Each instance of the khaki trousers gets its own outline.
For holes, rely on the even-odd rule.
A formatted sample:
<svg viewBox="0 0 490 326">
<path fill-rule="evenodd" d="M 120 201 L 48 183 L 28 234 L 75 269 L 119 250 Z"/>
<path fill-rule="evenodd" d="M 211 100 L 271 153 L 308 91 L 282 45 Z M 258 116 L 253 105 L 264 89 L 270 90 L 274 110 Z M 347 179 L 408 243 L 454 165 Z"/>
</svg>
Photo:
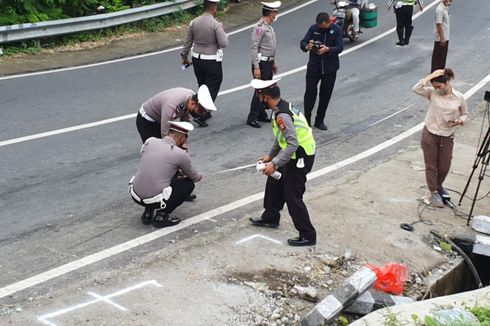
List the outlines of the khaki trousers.
<svg viewBox="0 0 490 326">
<path fill-rule="evenodd" d="M 429 189 L 431 192 L 435 192 L 440 187 L 441 187 L 446 177 L 449 172 L 452 159 L 454 140 L 453 136 L 446 137 L 433 134 L 428 131 L 425 126 L 422 132 L 421 145 L 424 154 L 425 170 L 426 181 Z"/>
</svg>

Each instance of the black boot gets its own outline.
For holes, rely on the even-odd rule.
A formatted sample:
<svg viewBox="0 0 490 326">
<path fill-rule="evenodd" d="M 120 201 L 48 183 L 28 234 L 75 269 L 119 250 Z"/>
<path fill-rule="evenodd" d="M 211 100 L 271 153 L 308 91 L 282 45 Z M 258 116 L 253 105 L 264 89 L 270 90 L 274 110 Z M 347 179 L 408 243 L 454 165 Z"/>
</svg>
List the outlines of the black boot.
<svg viewBox="0 0 490 326">
<path fill-rule="evenodd" d="M 412 26 L 408 27 L 410 28 L 405 29 L 405 36 L 404 41 L 405 45 L 408 45 L 409 43 L 410 38 L 414 27 Z"/>
<path fill-rule="evenodd" d="M 153 226 L 156 228 L 162 228 L 175 225 L 179 223 L 180 223 L 181 220 L 177 218 L 171 218 L 168 213 L 162 210 L 159 210 L 156 214 L 155 218 L 153 220 Z"/>
<path fill-rule="evenodd" d="M 403 32 L 403 27 L 396 27 L 397 37 L 398 35 L 399 42 L 398 42 L 395 44 L 401 46 L 405 45 L 404 41 Z"/>
<path fill-rule="evenodd" d="M 154 214 L 154 209 L 153 209 L 146 207 L 144 212 L 141 217 L 141 220 L 144 225 L 148 225 L 152 223 L 152 219 Z"/>
</svg>

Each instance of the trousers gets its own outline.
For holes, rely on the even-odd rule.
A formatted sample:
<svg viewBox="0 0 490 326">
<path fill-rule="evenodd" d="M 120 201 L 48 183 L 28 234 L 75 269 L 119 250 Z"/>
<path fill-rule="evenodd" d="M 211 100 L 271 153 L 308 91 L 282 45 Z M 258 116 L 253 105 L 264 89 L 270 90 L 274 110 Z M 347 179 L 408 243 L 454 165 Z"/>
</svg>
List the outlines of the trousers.
<svg viewBox="0 0 490 326">
<path fill-rule="evenodd" d="M 213 101 L 214 103 L 218 95 L 219 91 L 223 78 L 222 63 L 214 60 L 206 60 L 193 57 L 192 60 L 194 69 L 194 73 L 196 77 L 199 86 L 206 85 L 209 89 Z M 205 114 L 201 115 L 200 120 L 205 121 L 211 117 L 211 113 L 207 112 Z"/>
<path fill-rule="evenodd" d="M 315 124 L 323 122 L 334 87 L 337 73 L 336 71 L 331 72 L 327 72 L 323 74 L 319 71 L 307 70 L 306 77 L 306 88 L 304 96 L 304 113 L 307 120 L 311 127 L 311 119 L 312 111 L 315 105 L 318 91 L 318 83 L 321 81 L 320 87 L 319 102 L 315 120 Z"/>
<path fill-rule="evenodd" d="M 307 174 L 311 171 L 314 161 L 314 155 L 304 157 L 304 168 L 297 168 L 297 159 L 292 159 L 284 166 L 277 170 L 282 173 L 282 177 L 278 180 L 271 177 L 267 178 L 264 200 L 264 211 L 261 217 L 264 220 L 274 223 L 279 223 L 280 217 L 280 212 L 283 208 L 286 202 L 288 211 L 299 234 L 302 238 L 316 241 L 316 231 L 311 222 L 307 208 L 303 200 L 303 195 L 306 189 Z"/>
<path fill-rule="evenodd" d="M 256 121 L 260 118 L 267 118 L 267 114 L 263 105 L 260 103 L 257 91 L 254 91 L 251 102 L 250 106 L 250 110 L 249 114 L 247 118 L 247 122 L 251 122 Z M 273 67 L 274 61 L 260 61 L 259 66 L 261 74 L 261 80 L 273 80 Z M 252 77 L 254 68 L 252 64 Z"/>
<path fill-rule="evenodd" d="M 454 140 L 452 136 L 449 137 L 441 136 L 430 133 L 428 129 L 424 127 L 422 132 L 421 145 L 424 154 L 425 170 L 425 176 L 429 191 L 434 192 L 442 185 L 449 172 L 451 164 L 452 158 Z"/>
<path fill-rule="evenodd" d="M 441 42 L 436 41 L 435 43 L 434 41 L 434 47 L 432 55 L 431 66 L 431 72 L 432 72 L 439 69 L 444 69 L 446 65 L 447 54 L 448 52 L 449 41 L 447 41 L 445 46 L 441 46 Z"/>
</svg>

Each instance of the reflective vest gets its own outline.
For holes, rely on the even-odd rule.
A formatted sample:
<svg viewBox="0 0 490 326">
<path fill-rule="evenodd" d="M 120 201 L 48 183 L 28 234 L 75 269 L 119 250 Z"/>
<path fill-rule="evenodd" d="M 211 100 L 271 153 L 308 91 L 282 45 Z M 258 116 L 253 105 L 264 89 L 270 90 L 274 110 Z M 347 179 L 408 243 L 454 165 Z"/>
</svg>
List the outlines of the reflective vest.
<svg viewBox="0 0 490 326">
<path fill-rule="evenodd" d="M 302 112 L 289 103 L 289 109 L 283 109 L 279 108 L 279 110 L 275 112 L 272 120 L 273 132 L 276 138 L 281 149 L 284 150 L 287 146 L 287 142 L 275 119 L 276 115 L 280 113 L 284 113 L 288 114 L 292 117 L 294 125 L 296 130 L 296 134 L 298 141 L 298 145 L 302 147 L 308 156 L 315 154 L 315 150 L 316 146 L 311 127 L 309 126 L 307 121 L 305 117 Z M 293 153 L 291 159 L 296 159 L 296 153 Z"/>
<path fill-rule="evenodd" d="M 410 5 L 414 6 L 416 4 L 416 0 L 403 0 L 403 3 L 406 5 Z"/>
</svg>

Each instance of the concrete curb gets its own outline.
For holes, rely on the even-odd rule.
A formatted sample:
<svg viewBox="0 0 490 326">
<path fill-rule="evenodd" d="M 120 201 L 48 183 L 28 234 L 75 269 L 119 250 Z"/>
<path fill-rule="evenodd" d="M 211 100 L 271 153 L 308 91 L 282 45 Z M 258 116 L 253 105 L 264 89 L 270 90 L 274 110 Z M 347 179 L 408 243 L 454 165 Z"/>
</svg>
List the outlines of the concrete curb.
<svg viewBox="0 0 490 326">
<path fill-rule="evenodd" d="M 364 315 L 368 314 L 373 311 L 383 308 L 407 303 L 412 303 L 413 299 L 408 297 L 402 296 L 396 296 L 392 295 L 382 292 L 374 290 L 368 290 L 357 298 L 353 303 L 345 308 L 344 311 L 356 314 Z"/>
<path fill-rule="evenodd" d="M 301 325 L 306 326 L 316 326 L 325 322 L 330 323 L 338 316 L 345 306 L 349 305 L 353 300 L 372 286 L 376 280 L 376 275 L 372 270 L 367 267 L 362 267 L 362 268 L 345 281 L 323 300 L 313 308 L 301 322 Z"/>
</svg>

